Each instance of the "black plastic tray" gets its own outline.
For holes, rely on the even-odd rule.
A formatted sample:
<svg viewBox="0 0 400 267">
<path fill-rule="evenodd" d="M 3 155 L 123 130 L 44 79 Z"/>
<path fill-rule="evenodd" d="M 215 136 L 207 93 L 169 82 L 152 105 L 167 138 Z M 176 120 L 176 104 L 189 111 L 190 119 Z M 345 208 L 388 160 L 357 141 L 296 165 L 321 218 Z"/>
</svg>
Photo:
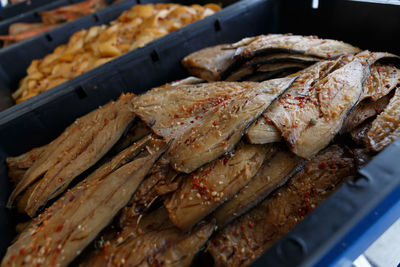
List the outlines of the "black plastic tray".
<svg viewBox="0 0 400 267">
<path fill-rule="evenodd" d="M 45 5 L 41 6 L 37 8 L 23 13 L 19 13 L 19 14 L 11 18 L 6 19 L 2 21 L 0 21 L 0 35 L 6 35 L 8 34 L 9 26 L 14 23 L 21 22 L 30 22 L 28 23 L 37 22 L 41 22 L 40 12 L 45 11 L 52 10 L 57 8 L 63 6 L 74 4 L 82 1 L 84 0 L 56 0 L 58 1 L 53 1 Z M 109 4 L 113 2 L 112 0 L 108 0 L 107 3 Z"/>
<path fill-rule="evenodd" d="M 115 19 L 125 10 L 137 3 L 170 2 L 182 3 L 182 1 L 176 0 L 172 0 L 168 1 L 164 0 L 159 1 L 143 0 L 125 0 L 125 1 L 108 7 L 95 13 L 91 14 L 67 24 L 62 25 L 45 33 L 36 36 L 28 40 L 0 49 L 0 111 L 6 109 L 14 104 L 10 94 L 17 89 L 19 81 L 26 75 L 26 71 L 32 60 L 41 58 L 50 53 L 58 46 L 67 42 L 72 34 L 77 31 L 84 28 L 86 29 L 94 25 L 106 24 Z M 93 76 L 102 71 L 103 66 L 89 72 L 89 76 Z M 203 0 L 195 1 L 191 0 L 184 3 L 184 4 L 213 2 L 210 0 Z M 226 6 L 238 0 L 224 0 L 219 2 Z M 68 87 L 68 83 L 64 83 L 59 86 L 57 90 Z M 19 104 L 17 109 L 22 108 L 32 102 Z M 38 95 L 34 101 L 40 101 L 41 95 Z M 0 117 L 4 115 L 0 112 Z M 128 57 L 125 55 L 120 58 Z"/>
<path fill-rule="evenodd" d="M 0 9 L 0 21 L 6 20 L 7 19 L 18 15 L 34 9 L 47 4 L 48 4 L 55 1 L 53 0 L 32 0 L 28 3 L 27 1 L 10 5 L 8 5 Z"/>
<path fill-rule="evenodd" d="M 50 53 L 58 46 L 67 42 L 72 34 L 77 31 L 84 28 L 88 28 L 92 26 L 105 24 L 117 18 L 121 13 L 137 3 L 137 0 L 126 0 L 120 3 L 112 5 L 104 9 L 71 22 L 52 29 L 45 33 L 41 34 L 29 39 L 4 48 L 0 49 L 0 95 L 2 95 L 0 110 L 13 104 L 11 94 L 17 87 L 20 80 L 26 75 L 26 71 L 32 60 L 41 58 Z"/>
<path fill-rule="evenodd" d="M 48 143 L 76 118 L 128 91 L 139 93 L 166 82 L 184 77 L 186 73 L 180 64 L 180 59 L 186 55 L 201 48 L 215 44 L 236 41 L 242 37 L 273 32 L 291 32 L 301 34 L 317 34 L 323 37 L 335 38 L 374 50 L 385 50 L 399 54 L 399 48 L 390 34 L 398 33 L 400 25 L 398 16 L 400 7 L 356 2 L 327 0 L 321 1 L 318 9 L 311 9 L 311 0 L 290 1 L 286 0 L 245 0 L 229 6 L 213 16 L 200 21 L 119 58 L 41 95 L 0 113 L 0 235 L 2 239 L 0 250 L 3 254 L 13 232 L 9 213 L 4 206 L 10 192 L 4 159 L 8 156 L 18 155 L 34 147 Z M 396 164 L 400 155 L 400 142 L 396 142 L 376 157 L 361 173 L 365 178 L 355 183 L 347 183 L 335 193 L 257 261 L 254 266 L 303 266 L 316 265 L 325 266 L 333 263 L 373 224 L 400 199 L 400 167 Z M 380 29 L 378 22 L 391 21 L 391 29 Z M 370 244 L 364 243 L 365 248 Z"/>
</svg>

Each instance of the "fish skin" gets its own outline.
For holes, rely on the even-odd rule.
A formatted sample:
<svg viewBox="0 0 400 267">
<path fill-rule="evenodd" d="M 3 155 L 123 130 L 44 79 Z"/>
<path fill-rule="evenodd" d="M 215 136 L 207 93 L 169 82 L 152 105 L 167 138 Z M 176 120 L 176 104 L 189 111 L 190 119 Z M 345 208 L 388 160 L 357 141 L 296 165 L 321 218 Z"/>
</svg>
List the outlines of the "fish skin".
<svg viewBox="0 0 400 267">
<path fill-rule="evenodd" d="M 21 264 L 25 261 L 33 265 L 37 263 L 48 265 L 66 266 L 70 262 L 86 247 L 128 201 L 152 166 L 167 148 L 167 143 L 149 136 L 123 151 L 112 160 L 95 171 L 88 177 L 56 202 L 40 216 L 35 224 L 21 234 L 16 242 L 9 247 L 7 253 L 2 262 L 2 266 L 10 266 Z M 23 249 L 24 253 L 19 252 Z"/>
<path fill-rule="evenodd" d="M 302 171 L 294 176 L 287 184 L 275 192 L 258 206 L 229 225 L 213 237 L 208 243 L 207 250 L 212 256 L 214 260 L 215 266 L 247 266 L 287 233 L 309 213 L 339 187 L 344 180 L 355 173 L 354 161 L 353 156 L 344 149 L 340 147 L 333 145 L 324 150 L 308 163 Z M 327 165 L 324 169 L 320 165 L 327 161 Z M 331 168 L 333 166 L 337 167 L 335 169 Z"/>
<path fill-rule="evenodd" d="M 197 77 L 199 77 L 207 81 L 217 81 L 221 80 L 221 74 L 227 69 L 235 62 L 234 55 L 236 50 L 226 49 L 229 45 L 224 44 L 206 48 L 193 53 L 187 56 L 182 60 L 182 64 L 187 70 L 191 74 Z"/>
<path fill-rule="evenodd" d="M 305 161 L 279 145 L 274 145 L 274 152 L 270 154 L 256 174 L 245 187 L 240 190 L 236 195 L 236 196 L 219 207 L 211 216 L 211 217 L 216 219 L 217 226 L 221 229 L 229 223 L 259 203 L 273 192 L 277 188 L 284 184 L 304 165 Z"/>
<path fill-rule="evenodd" d="M 259 54 L 263 54 L 271 51 L 276 52 L 289 51 L 292 53 L 296 53 L 323 58 L 334 58 L 344 54 L 354 54 L 362 51 L 358 48 L 340 41 L 328 39 L 320 39 L 315 36 L 305 36 L 285 34 L 270 34 L 268 35 L 262 35 L 257 37 L 249 44 L 236 51 L 236 57 L 241 58 L 251 58 Z"/>
<path fill-rule="evenodd" d="M 48 201 L 61 193 L 69 184 L 72 180 L 99 160 L 104 155 L 108 152 L 121 136 L 128 125 L 132 122 L 135 117 L 130 107 L 133 94 L 123 95 L 116 101 L 108 104 L 80 118 L 70 126 L 56 139 L 50 143 L 24 175 L 23 179 L 19 182 L 9 198 L 8 207 L 11 207 L 16 197 L 36 181 L 35 188 L 31 193 L 28 199 L 25 209 L 26 213 L 32 217 L 36 214 L 37 209 Z"/>
<path fill-rule="evenodd" d="M 218 159 L 202 167 L 193 173 L 183 178 L 183 182 L 177 190 L 164 202 L 169 214 L 170 220 L 179 228 L 183 230 L 187 230 L 205 217 L 223 203 L 231 198 L 253 178 L 262 164 L 264 160 L 271 151 L 272 146 L 268 145 L 262 146 L 240 143 L 234 152 L 230 155 Z"/>
<path fill-rule="evenodd" d="M 134 112 L 151 127 L 154 132 L 168 140 L 173 140 L 169 149 L 166 154 L 166 158 L 170 161 L 172 167 L 177 171 L 188 173 L 232 150 L 239 141 L 247 128 L 269 105 L 273 100 L 285 91 L 296 78 L 290 77 L 258 83 L 249 82 L 239 83 L 219 82 L 194 85 L 182 85 L 161 90 L 152 90 L 140 96 L 133 100 Z"/>
</svg>

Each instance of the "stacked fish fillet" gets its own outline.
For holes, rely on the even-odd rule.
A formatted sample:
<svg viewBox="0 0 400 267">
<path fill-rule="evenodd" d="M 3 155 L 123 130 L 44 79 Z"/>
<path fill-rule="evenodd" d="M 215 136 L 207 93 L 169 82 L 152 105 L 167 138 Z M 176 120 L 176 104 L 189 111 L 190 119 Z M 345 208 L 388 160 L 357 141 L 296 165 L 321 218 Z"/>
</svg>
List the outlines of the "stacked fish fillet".
<svg viewBox="0 0 400 267">
<path fill-rule="evenodd" d="M 183 62 L 190 72 L 199 75 L 153 89 L 140 96 L 128 94 L 78 119 L 51 143 L 7 160 L 10 178 L 16 184 L 7 205 L 32 216 L 3 258 L 2 266 L 45 265 L 65 266 L 73 261 L 82 266 L 189 266 L 200 249 L 212 256 L 215 266 L 243 266 L 249 264 L 289 231 L 347 179 L 354 179 L 357 169 L 400 136 L 399 89 L 400 73 L 396 66 L 400 58 L 392 54 L 363 51 L 342 42 L 292 35 L 267 35 L 245 39 L 235 44 L 207 48 L 188 56 Z M 254 77 L 275 78 L 256 83 Z M 294 61 L 299 63 L 296 68 L 288 67 Z"/>
<path fill-rule="evenodd" d="M 183 27 L 189 24 L 211 15 L 220 10 L 220 7 L 214 4 L 185 6 L 176 4 L 147 4 L 145 5 L 136 5 L 123 13 L 114 21 L 108 25 L 94 26 L 86 30 L 82 30 L 78 31 L 71 36 L 67 44 L 61 45 L 56 48 L 53 53 L 49 54 L 41 59 L 33 60 L 27 70 L 27 76 L 22 79 L 17 90 L 13 93 L 13 97 L 17 103 L 22 102 L 76 77 L 90 70 L 108 62 L 130 51 L 144 46 L 148 43 Z"/>
</svg>

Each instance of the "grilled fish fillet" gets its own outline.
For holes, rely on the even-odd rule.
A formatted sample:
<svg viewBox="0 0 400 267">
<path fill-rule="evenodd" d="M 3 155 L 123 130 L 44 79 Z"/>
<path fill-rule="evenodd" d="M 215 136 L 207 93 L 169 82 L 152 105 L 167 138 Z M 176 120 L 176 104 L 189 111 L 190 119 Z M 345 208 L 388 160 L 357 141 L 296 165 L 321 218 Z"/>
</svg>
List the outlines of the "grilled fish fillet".
<svg viewBox="0 0 400 267">
<path fill-rule="evenodd" d="M 241 138 L 245 130 L 269 105 L 273 100 L 288 88 L 295 78 L 282 78 L 259 83 L 246 82 L 242 83 L 219 82 L 194 85 L 180 85 L 164 89 L 154 89 L 140 96 L 133 100 L 134 112 L 148 124 L 154 132 L 168 140 L 173 140 L 166 157 L 170 161 L 173 168 L 178 171 L 188 173 L 232 150 Z"/>
<path fill-rule="evenodd" d="M 231 198 L 253 178 L 257 171 L 261 166 L 266 156 L 271 149 L 271 146 L 265 146 L 249 145 L 241 143 L 232 154 L 221 158 L 202 167 L 193 173 L 183 178 L 183 182 L 178 189 L 165 203 L 167 209 L 171 220 L 179 229 L 186 230 L 202 219 L 224 202 Z"/>
<path fill-rule="evenodd" d="M 400 137 L 400 88 L 397 88 L 394 95 L 385 109 L 372 123 L 371 127 L 367 133 L 366 140 L 368 147 L 374 151 L 378 152 L 382 150 L 398 138 Z"/>
<path fill-rule="evenodd" d="M 284 235 L 287 233 L 310 212 L 332 193 L 342 182 L 345 178 L 355 173 L 353 156 L 347 154 L 345 149 L 335 146 L 331 146 L 320 153 L 310 162 L 306 166 L 301 172 L 296 175 L 283 187 L 277 191 L 254 209 L 229 225 L 215 236 L 208 244 L 207 249 L 215 260 L 215 266 L 247 266 Z"/>
<path fill-rule="evenodd" d="M 104 106 L 78 119 L 70 126 L 42 152 L 31 167 L 25 173 L 23 179 L 19 182 L 9 198 L 8 207 L 11 207 L 16 197 L 25 191 L 29 186 L 35 182 L 35 188 L 29 192 L 25 209 L 26 213 L 32 217 L 35 215 L 37 210 L 51 199 L 62 193 L 73 179 L 93 165 L 112 148 L 114 144 L 118 141 L 125 130 L 135 117 L 131 107 L 131 102 L 135 95 L 128 94 L 121 96 L 116 102 L 111 102 Z"/>
<path fill-rule="evenodd" d="M 274 190 L 285 183 L 303 164 L 303 160 L 279 145 L 275 145 L 276 147 L 274 153 L 271 153 L 270 157 L 266 159 L 257 173 L 250 181 L 247 186 L 241 189 L 233 198 L 222 205 L 211 215 L 217 222 L 217 226 L 221 228 L 241 215 L 246 212 L 251 208 L 255 206 L 269 195 Z"/>
<path fill-rule="evenodd" d="M 67 266 L 96 236 L 111 220 L 122 207 L 126 205 L 132 195 L 155 162 L 167 148 L 166 143 L 149 136 L 123 151 L 107 164 L 103 165 L 46 210 L 46 212 L 40 215 L 35 223 L 21 234 L 15 243 L 10 246 L 2 262 L 2 266 L 11 266 L 28 264 L 33 266 L 37 264 L 48 266 Z"/>
</svg>

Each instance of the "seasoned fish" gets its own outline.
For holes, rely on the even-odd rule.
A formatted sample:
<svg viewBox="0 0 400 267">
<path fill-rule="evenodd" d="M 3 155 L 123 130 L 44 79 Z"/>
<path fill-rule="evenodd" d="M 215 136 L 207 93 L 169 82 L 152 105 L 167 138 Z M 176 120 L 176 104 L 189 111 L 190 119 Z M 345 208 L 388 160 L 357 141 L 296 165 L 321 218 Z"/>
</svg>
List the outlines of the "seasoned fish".
<svg viewBox="0 0 400 267">
<path fill-rule="evenodd" d="M 116 228 L 111 225 L 104 230 L 94 242 L 94 248 L 89 255 L 85 255 L 85 258 L 81 259 L 79 266 L 106 266 L 112 263 L 118 250 L 119 250 L 121 246 L 125 246 L 125 242 L 132 239 L 149 232 L 170 229 L 174 226 L 169 219 L 167 210 L 162 206 L 154 211 L 146 214 L 134 221 L 123 221 L 126 223 L 121 230 L 121 232 L 117 232 Z"/>
<path fill-rule="evenodd" d="M 230 49 L 225 49 L 229 46 L 225 44 L 212 47 L 206 48 L 193 53 L 189 55 L 182 60 L 182 63 L 189 73 L 196 76 L 201 78 L 207 81 L 217 81 L 221 80 L 221 74 L 231 66 L 235 62 L 234 55 L 236 50 Z"/>
<path fill-rule="evenodd" d="M 135 117 L 131 107 L 131 102 L 135 95 L 128 94 L 121 96 L 119 100 L 110 103 L 80 118 L 70 126 L 41 153 L 34 163 L 26 172 L 23 178 L 18 184 L 9 199 L 8 206 L 10 208 L 16 197 L 20 194 L 36 181 L 35 188 L 29 194 L 25 209 L 26 213 L 32 217 L 36 214 L 37 209 L 47 203 L 47 201 L 59 195 L 69 184 L 73 179 L 93 165 L 103 156 L 107 153 L 118 140 Z"/>
<path fill-rule="evenodd" d="M 166 266 L 187 267 L 191 266 L 193 259 L 198 251 L 203 247 L 210 237 L 214 230 L 215 222 L 210 222 L 208 223 L 204 223 L 199 225 L 188 234 L 184 238 L 162 252 L 158 254 L 152 259 L 144 264 L 144 266 Z"/>
<path fill-rule="evenodd" d="M 364 97 L 371 97 L 372 101 L 376 101 L 386 95 L 396 87 L 400 82 L 400 70 L 393 66 L 389 65 L 383 65 L 378 63 L 371 66 L 371 70 L 369 75 L 364 85 L 363 90 Z"/>
<path fill-rule="evenodd" d="M 255 176 L 248 184 L 248 185 L 240 190 L 234 198 L 220 206 L 213 214 L 212 217 L 216 219 L 218 227 L 223 227 L 228 223 L 232 221 L 239 216 L 246 212 L 264 199 L 274 190 L 283 184 L 302 166 L 304 161 L 290 152 L 281 147 L 277 146 L 275 153 L 271 153 L 270 158 L 265 160 L 262 166 Z"/>
<path fill-rule="evenodd" d="M 333 40 L 325 39 L 319 39 L 314 36 L 302 36 L 286 34 L 268 34 L 244 39 L 236 43 L 229 45 L 220 45 L 203 49 L 191 54 L 182 60 L 182 63 L 188 72 L 209 81 L 225 80 L 230 81 L 247 80 L 246 76 L 250 77 L 258 67 L 269 68 L 271 64 L 280 63 L 302 63 L 307 65 L 325 58 L 327 59 L 337 57 L 343 54 L 354 54 L 360 52 L 360 49 L 345 43 Z M 283 66 L 279 66 L 278 69 L 283 69 Z M 299 66 L 304 69 L 304 65 Z"/>
<path fill-rule="evenodd" d="M 14 185 L 18 184 L 23 177 L 25 173 L 33 164 L 36 160 L 42 153 L 46 149 L 46 145 L 41 147 L 35 148 L 19 156 L 14 157 L 10 157 L 6 159 L 6 163 L 8 168 L 8 175 L 13 183 Z"/>
<path fill-rule="evenodd" d="M 320 39 L 315 36 L 305 36 L 285 34 L 271 34 L 267 35 L 262 35 L 257 37 L 249 44 L 236 51 L 236 56 L 240 58 L 251 58 L 256 55 L 277 52 L 287 52 L 307 55 L 322 58 L 333 58 L 345 54 L 354 54 L 360 52 L 360 49 L 340 41 L 325 39 Z"/>
<path fill-rule="evenodd" d="M 369 66 L 364 66 L 360 60 L 354 58 L 354 60 L 329 74 L 324 78 L 316 82 L 313 87 L 307 89 L 312 92 L 304 96 L 300 94 L 288 93 L 281 97 L 266 115 L 277 127 L 293 152 L 297 155 L 306 159 L 310 158 L 328 145 L 341 128 L 344 120 L 349 112 L 358 101 L 362 92 L 362 84 L 366 77 L 366 69 Z"/>
<path fill-rule="evenodd" d="M 168 161 L 163 158 L 161 158 L 154 166 L 151 170 L 146 179 L 141 184 L 138 189 L 132 197 L 129 204 L 122 210 L 119 221 L 122 228 L 130 222 L 128 221 L 136 220 L 138 216 L 144 212 L 156 199 L 162 196 L 172 192 L 176 190 L 178 186 L 178 183 L 173 181 L 177 175 L 177 174 L 170 166 Z"/>
<path fill-rule="evenodd" d="M 198 170 L 184 178 L 182 183 L 179 188 L 165 203 L 170 218 L 173 223 L 182 230 L 186 230 L 202 219 L 227 200 L 231 198 L 252 179 L 262 164 L 272 147 L 269 145 L 264 146 L 252 145 L 241 143 L 238 147 L 232 154 L 223 157 L 202 167 Z"/>
<path fill-rule="evenodd" d="M 148 136 L 120 153 L 113 160 L 99 168 L 83 181 L 76 186 L 46 210 L 30 228 L 21 233 L 17 241 L 8 248 L 6 255 L 3 259 L 2 266 L 11 266 L 28 264 L 34 266 L 38 264 L 46 266 L 65 266 L 77 256 L 111 220 L 122 207 L 126 205 L 132 195 L 155 162 L 167 148 L 166 143 Z"/>
<path fill-rule="evenodd" d="M 347 177 L 355 173 L 354 160 L 350 153 L 346 153 L 345 149 L 336 146 L 332 146 L 323 151 L 310 162 L 306 166 L 303 170 L 292 178 L 285 186 L 280 189 L 254 209 L 229 225 L 215 236 L 208 244 L 207 249 L 215 260 L 215 266 L 247 266 L 284 235 L 288 232 L 309 213 L 333 192 L 342 182 Z"/>
<path fill-rule="evenodd" d="M 374 101 L 370 98 L 365 99 L 358 104 L 351 112 L 347 117 L 342 127 L 341 132 L 342 133 L 350 132 L 366 120 L 382 112 L 389 103 L 390 99 L 392 98 L 393 94 L 389 94 L 384 96 L 376 101 Z"/>
<path fill-rule="evenodd" d="M 157 89 L 149 91 L 133 100 L 134 112 L 148 124 L 154 132 L 168 140 L 173 140 L 166 156 L 175 170 L 188 173 L 232 150 L 241 138 L 245 130 L 269 105 L 273 100 L 288 88 L 295 78 L 282 78 L 259 83 L 246 82 L 242 83 L 219 82 L 194 85 L 181 85 L 161 90 Z"/>
<path fill-rule="evenodd" d="M 277 127 L 285 140 L 295 140 L 303 129 L 309 127 L 310 121 L 314 122 L 318 116 L 318 91 L 314 90 L 313 86 L 316 82 L 325 77 L 333 70 L 349 62 L 352 58 L 346 57 L 342 57 L 336 60 L 322 61 L 315 64 L 304 70 L 297 73 L 298 77 L 297 79 L 284 94 L 280 97 L 279 101 L 275 101 L 263 114 L 263 116 L 259 118 L 257 122 L 250 126 L 246 133 L 248 140 L 252 143 L 265 143 L 273 141 L 277 141 L 276 134 L 271 134 L 273 127 Z"/>
<path fill-rule="evenodd" d="M 281 137 L 280 133 L 277 129 L 272 123 L 271 120 L 262 116 L 254 123 L 249 127 L 246 133 L 246 137 L 249 142 L 253 144 L 265 144 L 269 143 L 280 142 L 281 141 Z"/>
<path fill-rule="evenodd" d="M 368 147 L 374 151 L 378 152 L 382 150 L 398 138 L 400 137 L 400 88 L 397 88 L 394 95 L 385 109 L 372 123 L 371 127 L 367 133 L 366 140 Z"/>
</svg>

